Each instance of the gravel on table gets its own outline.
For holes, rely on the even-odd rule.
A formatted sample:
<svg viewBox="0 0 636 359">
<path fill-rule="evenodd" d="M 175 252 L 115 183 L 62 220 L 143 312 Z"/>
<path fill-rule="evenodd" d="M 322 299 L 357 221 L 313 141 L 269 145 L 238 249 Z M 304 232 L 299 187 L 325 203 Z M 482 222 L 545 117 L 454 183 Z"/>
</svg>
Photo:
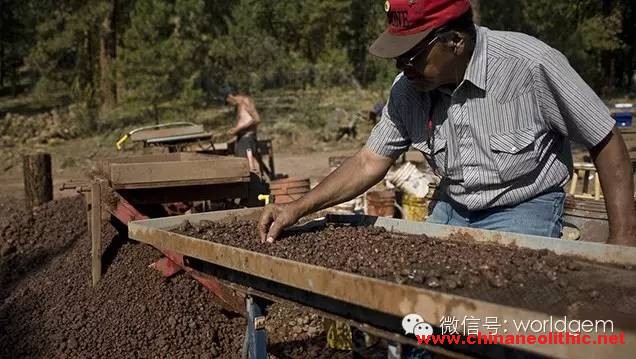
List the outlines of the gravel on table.
<svg viewBox="0 0 636 359">
<path fill-rule="evenodd" d="M 606 319 L 607 315 L 633 327 L 636 310 L 636 271 L 631 267 L 600 264 L 570 256 L 560 256 L 548 250 L 539 250 L 483 243 L 463 238 L 440 239 L 425 236 L 393 233 L 379 227 L 364 227 L 330 224 L 320 230 L 302 231 L 290 231 L 273 244 L 260 242 L 256 221 L 234 218 L 217 222 L 203 221 L 196 227 L 187 221 L 174 231 L 198 238 L 297 261 L 469 297 L 491 302 L 559 315 L 572 314 Z"/>
</svg>

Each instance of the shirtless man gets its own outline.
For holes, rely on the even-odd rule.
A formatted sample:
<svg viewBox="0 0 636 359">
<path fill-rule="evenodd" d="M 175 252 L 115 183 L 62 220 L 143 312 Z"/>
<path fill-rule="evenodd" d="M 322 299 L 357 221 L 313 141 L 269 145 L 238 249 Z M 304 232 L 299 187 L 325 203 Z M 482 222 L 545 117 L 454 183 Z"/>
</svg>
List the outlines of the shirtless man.
<svg viewBox="0 0 636 359">
<path fill-rule="evenodd" d="M 260 117 L 255 107 L 254 102 L 250 97 L 236 94 L 230 90 L 225 94 L 225 101 L 227 105 L 235 106 L 237 115 L 236 120 L 236 125 L 227 131 L 227 135 L 236 136 L 234 151 L 235 156 L 248 157 L 249 166 L 252 171 L 259 173 L 260 171 L 258 163 L 253 155 L 256 151 L 257 141 L 257 128 L 260 121 Z"/>
</svg>

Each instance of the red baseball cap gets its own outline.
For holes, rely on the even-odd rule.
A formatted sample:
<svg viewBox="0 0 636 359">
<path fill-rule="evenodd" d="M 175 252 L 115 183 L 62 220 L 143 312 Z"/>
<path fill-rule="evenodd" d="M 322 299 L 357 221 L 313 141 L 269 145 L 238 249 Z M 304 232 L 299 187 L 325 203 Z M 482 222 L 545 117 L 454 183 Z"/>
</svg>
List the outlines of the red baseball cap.
<svg viewBox="0 0 636 359">
<path fill-rule="evenodd" d="M 387 12 L 388 26 L 385 31 L 369 48 L 370 53 L 381 58 L 395 58 L 407 52 L 427 36 L 430 32 L 459 17 L 471 8 L 468 0 L 386 0 L 385 5 L 385 11 Z"/>
</svg>

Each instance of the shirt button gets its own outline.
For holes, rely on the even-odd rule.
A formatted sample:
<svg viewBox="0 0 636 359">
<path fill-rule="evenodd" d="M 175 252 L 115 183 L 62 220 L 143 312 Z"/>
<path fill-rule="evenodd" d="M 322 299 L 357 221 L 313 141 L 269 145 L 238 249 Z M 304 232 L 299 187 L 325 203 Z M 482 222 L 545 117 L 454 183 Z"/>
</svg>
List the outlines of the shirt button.
<svg viewBox="0 0 636 359">
<path fill-rule="evenodd" d="M 517 149 L 517 148 L 513 146 L 511 149 L 512 151 L 516 151 Z"/>
</svg>

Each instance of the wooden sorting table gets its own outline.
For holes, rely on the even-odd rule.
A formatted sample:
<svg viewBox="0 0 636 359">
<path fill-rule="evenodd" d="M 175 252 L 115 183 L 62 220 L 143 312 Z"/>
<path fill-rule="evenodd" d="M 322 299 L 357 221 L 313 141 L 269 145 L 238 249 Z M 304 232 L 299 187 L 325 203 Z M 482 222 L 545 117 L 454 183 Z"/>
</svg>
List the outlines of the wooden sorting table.
<svg viewBox="0 0 636 359">
<path fill-rule="evenodd" d="M 428 323 L 438 323 L 442 316 L 487 318 L 492 317 L 520 320 L 551 320 L 548 314 L 397 283 L 289 260 L 171 232 L 185 220 L 195 225 L 203 221 L 218 221 L 232 216 L 258 218 L 258 209 L 239 210 L 204 213 L 136 221 L 129 223 L 130 238 L 152 245 L 163 251 L 178 253 L 183 258 L 182 264 L 191 271 L 203 271 L 223 280 L 239 292 L 255 297 L 278 301 L 292 302 L 331 317 L 343 320 L 363 330 L 383 337 L 393 342 L 418 345 L 413 339 L 405 336 L 400 325 L 402 316 L 411 313 L 419 313 Z M 574 255 L 604 263 L 636 266 L 636 248 L 585 242 L 578 242 L 526 235 L 471 229 L 378 217 L 346 215 L 331 215 L 324 219 L 315 220 L 303 226 L 307 229 L 333 222 L 384 227 L 388 230 L 412 234 L 425 234 L 445 240 L 453 236 L 469 237 L 479 241 L 537 249 L 549 249 L 558 254 Z M 632 358 L 636 347 L 636 332 L 629 328 L 623 330 L 615 326 L 614 332 L 624 332 L 626 345 L 529 345 L 456 347 L 449 349 L 482 357 L 505 357 L 526 353 L 564 358 Z M 510 320 L 499 329 L 517 333 Z M 428 348 L 449 355 L 448 348 Z"/>
<path fill-rule="evenodd" d="M 235 157 L 182 152 L 176 153 L 158 154 L 112 158 L 99 161 L 97 175 L 93 178 L 86 194 L 89 205 L 88 218 L 92 241 L 92 263 L 93 285 L 100 281 L 102 269 L 101 225 L 92 225 L 109 219 L 123 232 L 130 220 L 158 217 L 169 215 L 163 205 L 195 201 L 219 201 L 229 199 L 239 199 L 252 205 L 259 205 L 255 198 L 262 189 L 260 180 L 251 174 L 246 159 Z"/>
</svg>

